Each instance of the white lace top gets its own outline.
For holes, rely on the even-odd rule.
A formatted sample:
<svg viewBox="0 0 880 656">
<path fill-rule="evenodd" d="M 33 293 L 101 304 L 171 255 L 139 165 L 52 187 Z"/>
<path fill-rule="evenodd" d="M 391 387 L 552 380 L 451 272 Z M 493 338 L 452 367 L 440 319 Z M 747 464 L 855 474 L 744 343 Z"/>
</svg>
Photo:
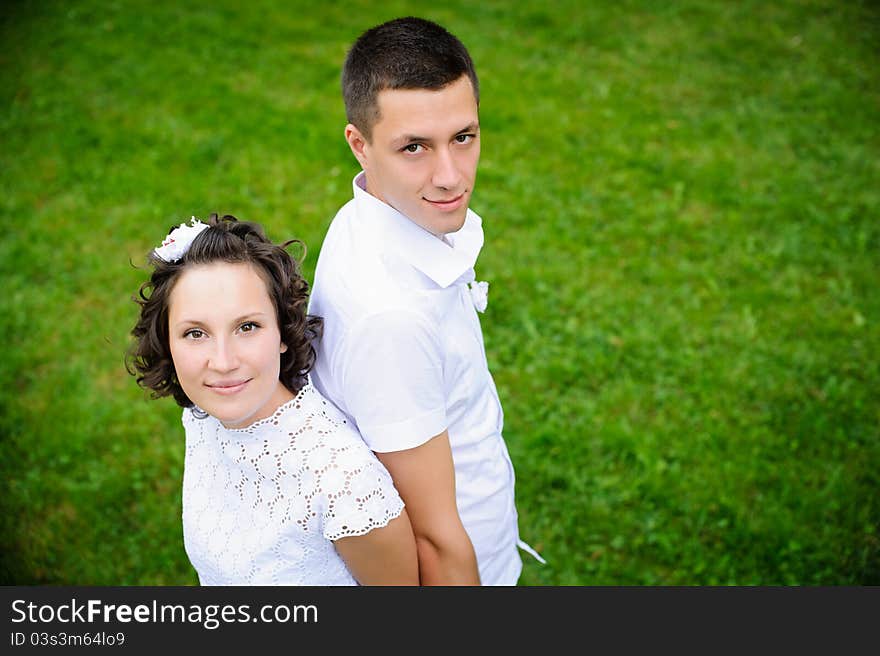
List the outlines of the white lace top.
<svg viewBox="0 0 880 656">
<path fill-rule="evenodd" d="M 347 536 L 362 535 L 400 515 L 404 506 L 387 471 L 335 407 L 308 383 L 295 398 L 281 406 L 272 416 L 243 429 L 226 429 L 215 417 L 198 418 L 192 409 L 183 410 L 183 423 L 187 434 L 183 488 L 183 530 L 186 551 L 202 585 L 357 585 L 331 541 Z"/>
</svg>

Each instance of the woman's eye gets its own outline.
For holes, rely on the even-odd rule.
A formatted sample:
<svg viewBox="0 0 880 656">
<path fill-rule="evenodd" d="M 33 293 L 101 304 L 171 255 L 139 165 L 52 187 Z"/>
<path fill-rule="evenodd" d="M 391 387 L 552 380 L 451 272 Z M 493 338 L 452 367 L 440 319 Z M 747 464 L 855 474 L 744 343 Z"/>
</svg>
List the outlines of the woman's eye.
<svg viewBox="0 0 880 656">
<path fill-rule="evenodd" d="M 244 333 L 252 332 L 253 331 L 260 327 L 256 322 L 246 322 L 240 327 L 240 331 Z"/>
<path fill-rule="evenodd" d="M 184 337 L 192 339 L 200 339 L 206 334 L 202 330 L 198 329 L 191 329 L 184 332 Z"/>
</svg>

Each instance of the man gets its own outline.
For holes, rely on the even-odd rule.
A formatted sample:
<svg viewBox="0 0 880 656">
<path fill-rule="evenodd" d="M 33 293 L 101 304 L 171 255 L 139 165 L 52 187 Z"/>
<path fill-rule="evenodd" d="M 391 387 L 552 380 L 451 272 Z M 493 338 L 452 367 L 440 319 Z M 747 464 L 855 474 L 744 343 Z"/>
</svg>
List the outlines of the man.
<svg viewBox="0 0 880 656">
<path fill-rule="evenodd" d="M 484 240 L 480 218 L 468 208 L 480 153 L 479 88 L 472 60 L 461 42 L 439 25 L 413 17 L 393 20 L 366 31 L 349 51 L 341 78 L 348 121 L 344 136 L 363 171 L 354 180 L 354 198 L 339 211 L 328 231 L 317 264 L 309 312 L 325 317 L 325 328 L 313 374 L 314 383 L 356 424 L 363 437 L 389 471 L 409 513 L 416 540 L 422 584 L 466 584 L 515 585 L 521 572 L 517 518 L 514 502 L 514 473 L 502 435 L 503 412 L 487 364 L 476 306 L 485 309 L 484 286 L 476 285 L 473 267 Z"/>
</svg>

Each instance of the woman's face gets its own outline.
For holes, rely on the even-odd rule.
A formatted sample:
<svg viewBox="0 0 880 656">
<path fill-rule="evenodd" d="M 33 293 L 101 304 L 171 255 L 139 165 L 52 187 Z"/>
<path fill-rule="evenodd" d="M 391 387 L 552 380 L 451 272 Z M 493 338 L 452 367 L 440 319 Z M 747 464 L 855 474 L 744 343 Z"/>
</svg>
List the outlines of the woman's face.
<svg viewBox="0 0 880 656">
<path fill-rule="evenodd" d="M 258 420 L 271 416 L 280 405 L 294 397 L 279 380 L 280 356 L 288 348 L 281 340 L 275 309 L 264 281 L 250 264 L 216 262 L 187 268 L 179 277 L 169 296 L 169 337 L 171 353 L 179 383 L 190 400 L 201 409 L 220 420 L 228 428 L 243 428 Z"/>
</svg>

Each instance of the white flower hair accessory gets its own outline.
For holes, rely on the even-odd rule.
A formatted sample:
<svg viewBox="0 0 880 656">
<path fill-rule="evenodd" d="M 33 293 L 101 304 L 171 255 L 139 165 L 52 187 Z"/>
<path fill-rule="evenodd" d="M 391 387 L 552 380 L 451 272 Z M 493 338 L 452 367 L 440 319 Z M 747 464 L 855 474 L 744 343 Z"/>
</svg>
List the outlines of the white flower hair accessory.
<svg viewBox="0 0 880 656">
<path fill-rule="evenodd" d="M 154 254 L 159 258 L 166 262 L 171 263 L 176 262 L 181 259 L 188 250 L 196 236 L 209 227 L 209 226 L 193 216 L 189 225 L 182 223 L 177 227 L 173 228 L 162 242 L 162 245 L 154 250 Z"/>
<path fill-rule="evenodd" d="M 489 283 L 484 281 L 474 281 L 469 284 L 469 288 L 472 300 L 477 311 L 483 313 L 487 307 L 488 301 L 488 297 Z"/>
</svg>

